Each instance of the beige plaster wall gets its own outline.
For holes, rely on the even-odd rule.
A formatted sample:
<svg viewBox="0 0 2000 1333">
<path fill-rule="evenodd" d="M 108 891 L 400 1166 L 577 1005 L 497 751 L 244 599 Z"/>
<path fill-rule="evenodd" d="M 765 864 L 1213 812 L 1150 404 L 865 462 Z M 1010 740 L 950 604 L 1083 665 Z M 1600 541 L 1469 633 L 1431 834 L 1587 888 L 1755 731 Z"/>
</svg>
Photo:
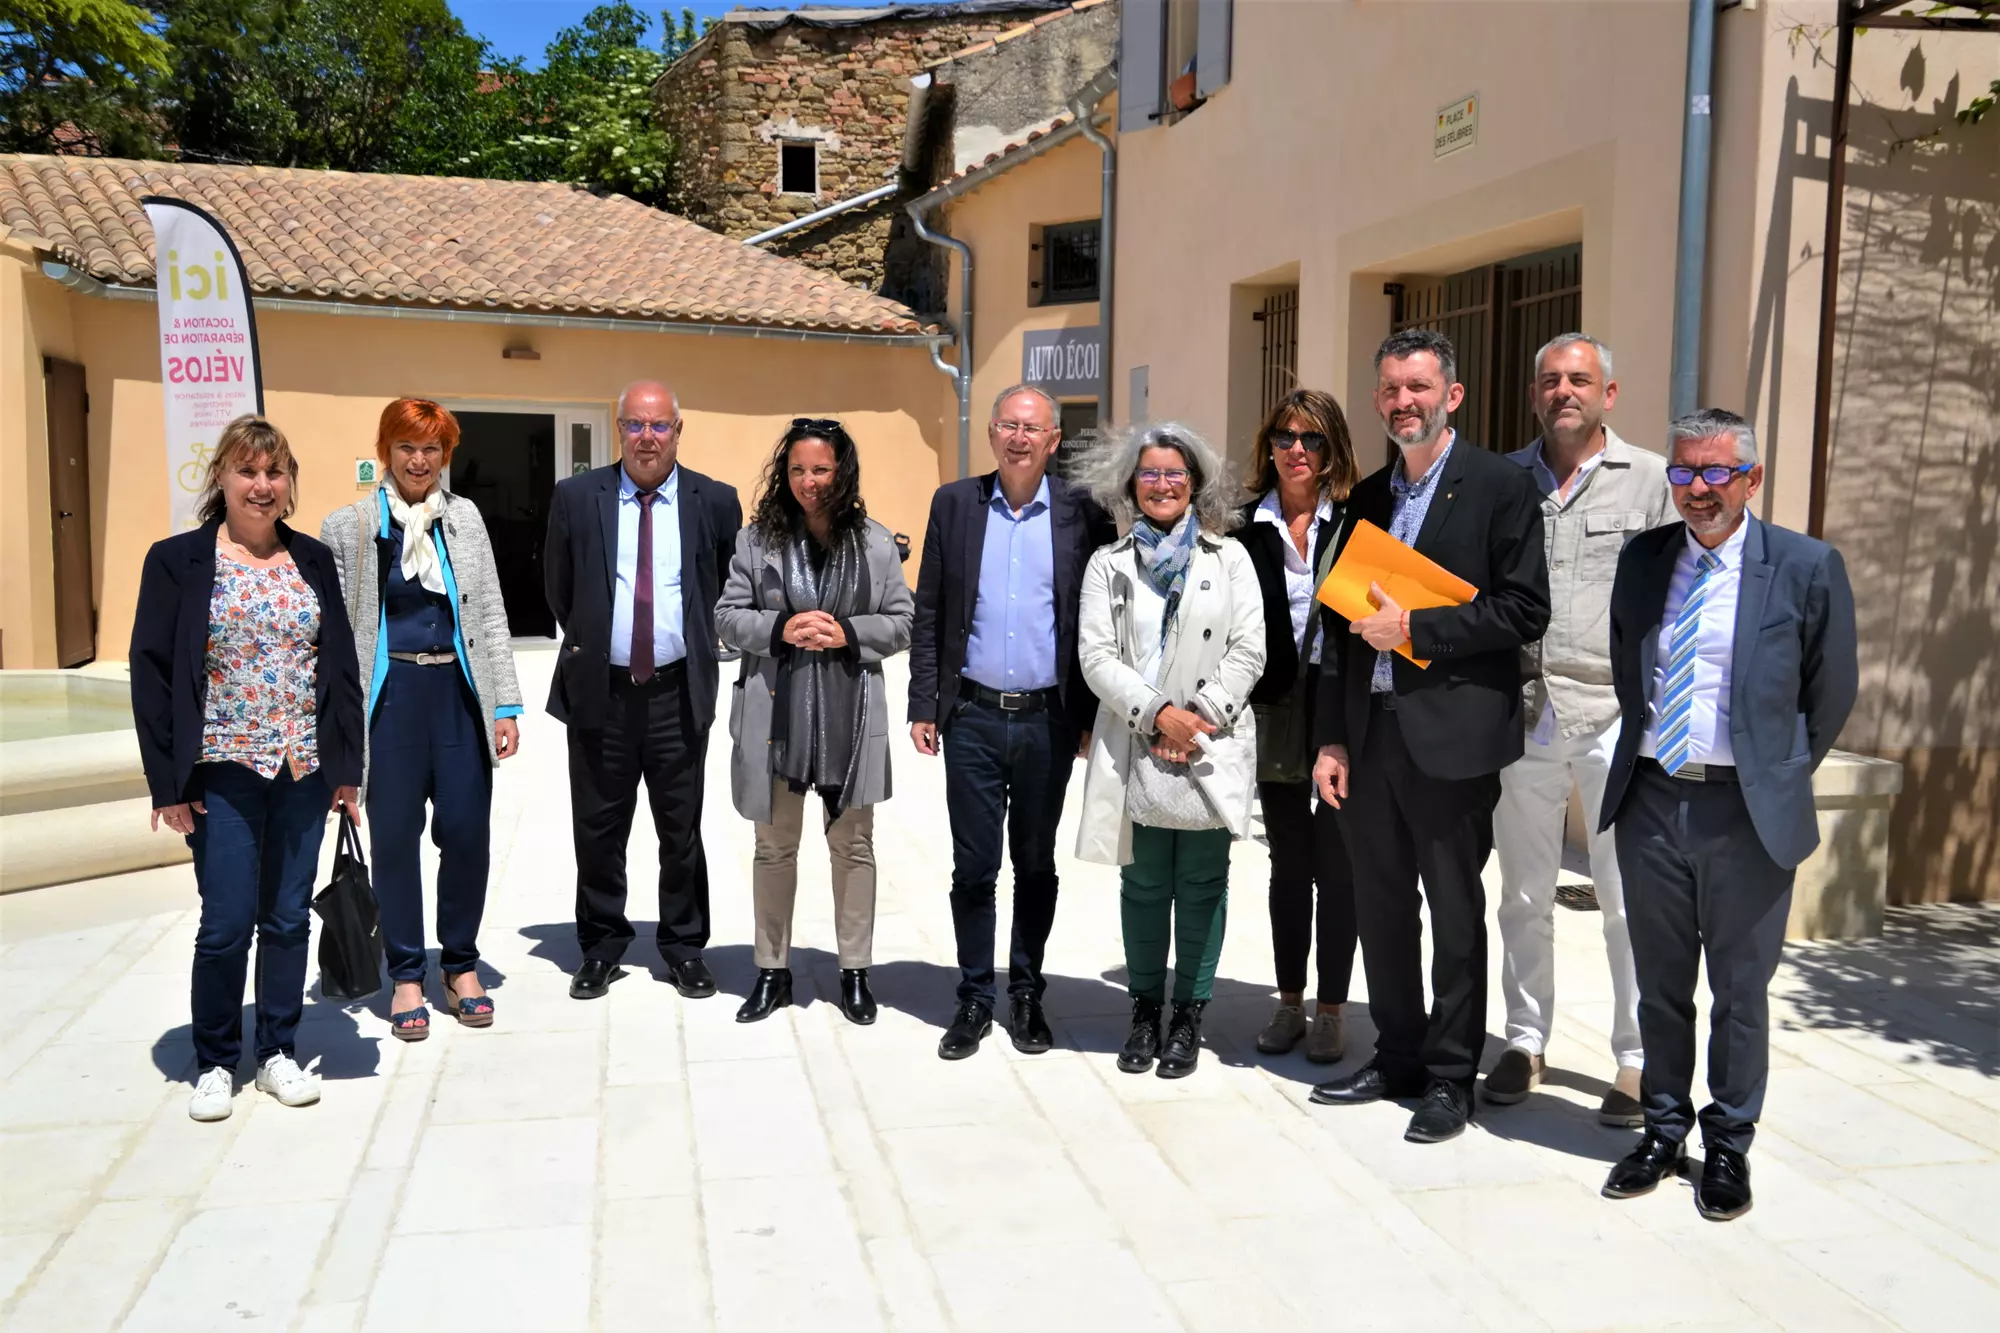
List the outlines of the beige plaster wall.
<svg viewBox="0 0 2000 1333">
<path fill-rule="evenodd" d="M 78 361 L 76 338 L 63 292 L 34 273 L 29 252 L 16 244 L 0 246 L 0 568 L 7 572 L 0 579 L 0 666 L 54 665 L 56 654 L 52 535 L 43 357 Z"/>
<path fill-rule="evenodd" d="M 920 546 L 951 404 L 949 381 L 932 369 L 924 350 L 669 334 L 544 330 L 267 312 L 258 319 L 268 414 L 287 432 L 301 459 L 301 487 L 295 525 L 314 533 L 326 512 L 353 499 L 352 460 L 372 453 L 376 419 L 387 400 L 406 394 L 453 400 L 513 400 L 607 406 L 624 384 L 639 378 L 662 378 L 677 389 L 687 423 L 681 455 L 690 466 L 737 486 L 748 510 L 770 449 L 794 415 L 833 416 L 846 422 L 863 448 L 864 493 L 873 515 Z M 50 561 L 46 492 L 22 506 L 13 479 L 46 466 L 46 436 L 38 412 L 23 410 L 13 384 L 14 347 L 24 331 L 67 320 L 74 331 L 72 358 L 87 366 L 100 659 L 125 657 L 144 552 L 168 533 L 155 308 L 149 303 L 74 296 L 16 263 L 0 262 L 0 320 L 9 381 L 0 400 L 0 478 L 5 478 L 7 577 L 0 615 L 9 667 L 53 665 L 53 613 L 46 574 Z M 12 558 L 16 546 L 40 551 L 40 572 L 17 578 Z M 526 342 L 541 354 L 540 361 L 503 360 L 502 348 Z"/>
<path fill-rule="evenodd" d="M 1098 148 L 1079 136 L 996 177 L 945 208 L 945 231 L 969 244 L 974 254 L 975 338 L 972 401 L 973 433 L 971 460 L 974 473 L 990 470 L 993 464 L 984 429 L 994 396 L 1021 380 L 1024 331 L 1089 326 L 1099 323 L 1099 302 L 1032 306 L 1029 279 L 1040 277 L 1040 253 L 1029 251 L 1031 227 L 1092 219 L 1100 216 L 1102 156 Z M 948 306 L 955 320 L 961 308 L 959 266 L 953 258 Z M 945 466 L 955 471 L 955 457 L 947 457 Z"/>
</svg>

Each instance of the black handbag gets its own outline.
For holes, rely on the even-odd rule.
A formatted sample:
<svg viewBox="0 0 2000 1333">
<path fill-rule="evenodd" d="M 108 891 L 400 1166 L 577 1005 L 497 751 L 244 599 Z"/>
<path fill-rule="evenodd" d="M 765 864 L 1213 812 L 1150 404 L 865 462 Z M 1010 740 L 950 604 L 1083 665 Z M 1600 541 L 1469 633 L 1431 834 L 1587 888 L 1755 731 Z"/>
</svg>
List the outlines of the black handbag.
<svg viewBox="0 0 2000 1333">
<path fill-rule="evenodd" d="M 344 810 L 339 813 L 340 832 L 330 879 L 314 898 L 311 906 L 323 923 L 318 948 L 321 993 L 328 999 L 351 1001 L 369 998 L 380 990 L 383 951 L 377 906 L 357 829 L 351 817 Z"/>
</svg>

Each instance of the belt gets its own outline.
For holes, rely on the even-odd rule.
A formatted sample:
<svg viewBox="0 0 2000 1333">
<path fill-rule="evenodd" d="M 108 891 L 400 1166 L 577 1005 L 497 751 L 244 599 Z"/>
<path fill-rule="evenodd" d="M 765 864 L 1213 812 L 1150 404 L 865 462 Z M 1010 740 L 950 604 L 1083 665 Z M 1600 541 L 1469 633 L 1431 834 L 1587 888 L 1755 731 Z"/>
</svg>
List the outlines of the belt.
<svg viewBox="0 0 2000 1333">
<path fill-rule="evenodd" d="M 389 652 L 388 657 L 392 660 L 424 666 L 436 666 L 452 664 L 457 661 L 457 654 L 451 650 L 433 652 Z"/>
<path fill-rule="evenodd" d="M 611 680 L 614 685 L 645 689 L 668 680 L 678 680 L 686 677 L 687 659 L 683 658 L 674 662 L 655 667 L 652 677 L 643 684 L 635 680 L 627 666 L 612 665 L 609 669 Z"/>
<path fill-rule="evenodd" d="M 1053 687 L 1021 692 L 1006 692 L 992 689 L 968 677 L 961 677 L 960 686 L 962 696 L 1006 712 L 1043 712 L 1057 701 L 1057 690 Z"/>
<path fill-rule="evenodd" d="M 1640 764 L 1661 775 L 1677 781 L 1704 783 L 1741 784 L 1735 766 L 1689 762 L 1683 765 L 1678 773 L 1670 773 L 1653 758 L 1641 756 L 1639 760 Z"/>
</svg>

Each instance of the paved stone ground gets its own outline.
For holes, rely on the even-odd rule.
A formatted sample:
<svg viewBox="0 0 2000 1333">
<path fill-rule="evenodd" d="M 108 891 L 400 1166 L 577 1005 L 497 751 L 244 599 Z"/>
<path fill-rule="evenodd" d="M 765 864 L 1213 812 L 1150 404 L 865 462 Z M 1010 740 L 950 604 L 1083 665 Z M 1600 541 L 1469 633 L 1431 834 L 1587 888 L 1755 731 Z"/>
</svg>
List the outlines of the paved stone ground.
<svg viewBox="0 0 2000 1333">
<path fill-rule="evenodd" d="M 1401 1108 L 1322 1109 L 1304 1101 L 1317 1070 L 1298 1056 L 1265 1060 L 1250 1044 L 1270 1005 L 1263 851 L 1237 847 L 1237 901 L 1202 1068 L 1180 1083 L 1117 1074 L 1111 1058 L 1124 1024 L 1114 873 L 1067 863 L 1048 996 L 1060 1049 L 1024 1058 L 1001 1039 L 959 1065 L 932 1054 L 953 995 L 947 840 L 939 770 L 898 750 L 898 797 L 880 811 L 879 1024 L 853 1029 L 824 1000 L 836 976 L 823 851 L 809 837 L 797 932 L 801 1006 L 755 1028 L 730 1021 L 749 980 L 748 831 L 719 796 L 708 811 L 720 997 L 687 1003 L 647 972 L 647 945 L 605 1002 L 569 1001 L 571 874 L 561 728 L 536 714 L 498 786 L 493 890 L 484 937 L 500 1021 L 407 1047 L 388 1038 L 383 1007 L 309 1003 L 300 1046 L 327 1078 L 320 1106 L 292 1111 L 247 1090 L 221 1125 L 187 1120 L 187 971 L 197 911 L 185 866 L 0 899 L 0 1223 L 0 1326 L 23 1329 L 1230 1328 L 2000 1328 L 2000 912 L 1947 908 L 1895 913 L 1884 940 L 1790 950 L 1752 1215 L 1726 1227 L 1700 1221 L 1685 1184 L 1621 1205 L 1597 1197 L 1605 1167 L 1632 1141 L 1590 1115 L 1604 1085 L 1607 994 L 1594 915 L 1558 910 L 1562 996 L 1549 1085 L 1446 1146 L 1405 1145 Z M 524 650 L 523 678 L 537 698 L 552 655 Z M 1372 1029 L 1355 1005 L 1351 1064 L 1366 1055 Z M 726 793 L 725 746 L 715 745 L 710 793 Z M 643 818 L 634 867 L 653 864 Z"/>
</svg>

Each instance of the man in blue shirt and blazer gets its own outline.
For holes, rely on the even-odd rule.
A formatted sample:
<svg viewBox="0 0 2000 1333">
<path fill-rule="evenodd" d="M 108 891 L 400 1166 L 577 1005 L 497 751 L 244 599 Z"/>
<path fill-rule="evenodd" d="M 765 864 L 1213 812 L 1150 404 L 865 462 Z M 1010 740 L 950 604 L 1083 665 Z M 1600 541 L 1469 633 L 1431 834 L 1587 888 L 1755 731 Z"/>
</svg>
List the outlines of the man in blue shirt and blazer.
<svg viewBox="0 0 2000 1333">
<path fill-rule="evenodd" d="M 742 519 L 736 490 L 677 463 L 682 424 L 677 398 L 664 384 L 642 380 L 621 393 L 617 411 L 622 461 L 563 481 L 556 487 L 544 556 L 545 593 L 563 634 L 547 710 L 567 725 L 573 832 L 578 869 L 577 936 L 583 959 L 569 990 L 578 1000 L 603 997 L 635 932 L 626 915 L 626 850 L 643 777 L 659 842 L 659 949 L 673 985 L 690 999 L 713 995 L 717 987 L 701 956 L 709 935 L 709 893 L 701 825 L 707 735 L 715 717 L 719 677 L 714 611 Z"/>
<path fill-rule="evenodd" d="M 1639 1146 L 1613 1167 L 1602 1192 L 1613 1199 L 1639 1196 L 1686 1167 L 1686 1137 L 1698 1122 L 1705 1148 L 1696 1206 L 1710 1220 L 1729 1220 L 1749 1210 L 1752 1200 L 1747 1159 L 1768 1076 L 1768 986 L 1780 958 L 1796 869 L 1819 843 L 1811 780 L 1851 712 L 1858 686 L 1855 610 L 1841 557 L 1825 543 L 1756 519 L 1746 509 L 1763 481 L 1754 430 L 1732 412 L 1705 408 L 1671 423 L 1668 478 L 1682 522 L 1652 529 L 1623 548 L 1612 592 L 1610 650 L 1622 725 L 1606 784 L 1599 829 L 1614 826 L 1640 994 L 1645 1130 Z M 1690 1095 L 1695 1055 L 1695 986 L 1705 957 L 1712 996 L 1708 1069 L 1711 1103 L 1696 1115 Z"/>
<path fill-rule="evenodd" d="M 1042 1009 L 1044 952 L 1057 900 L 1056 834 L 1073 759 L 1086 744 L 1097 701 L 1084 684 L 1076 652 L 1081 575 L 1092 552 L 1116 536 L 1112 519 L 1081 490 L 1046 472 L 1061 439 L 1056 402 L 1041 389 L 1018 384 L 996 398 L 988 433 L 998 470 L 949 483 L 934 494 L 920 568 L 911 656 L 909 715 L 913 742 L 921 755 L 944 753 L 954 860 L 951 900 L 961 973 L 957 1011 L 938 1048 L 941 1059 L 971 1056 L 991 1029 L 997 997 L 995 971 L 996 887 L 1005 835 L 1015 875 L 1013 926 L 1009 953 L 1010 1033 L 1017 1050 L 1044 1053 L 1054 1041 Z"/>
</svg>

